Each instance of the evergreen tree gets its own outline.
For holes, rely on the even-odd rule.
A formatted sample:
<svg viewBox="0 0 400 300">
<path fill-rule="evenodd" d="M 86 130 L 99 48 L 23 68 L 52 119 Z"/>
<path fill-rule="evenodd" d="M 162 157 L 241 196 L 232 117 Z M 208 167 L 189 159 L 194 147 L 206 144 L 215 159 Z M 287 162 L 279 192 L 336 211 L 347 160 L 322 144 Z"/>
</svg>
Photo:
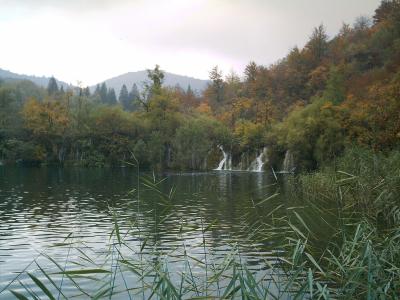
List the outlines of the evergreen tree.
<svg viewBox="0 0 400 300">
<path fill-rule="evenodd" d="M 210 79 L 212 82 L 212 88 L 213 96 L 214 100 L 218 103 L 221 103 L 223 100 L 223 92 L 224 84 L 222 72 L 218 68 L 218 66 L 216 66 L 211 70 L 210 75 Z"/>
<path fill-rule="evenodd" d="M 94 95 L 100 95 L 100 86 L 101 85 L 97 84 L 94 92 Z"/>
<path fill-rule="evenodd" d="M 49 80 L 48 86 L 47 87 L 47 91 L 49 95 L 53 95 L 57 94 L 59 90 L 58 85 L 55 78 L 52 76 Z"/>
<path fill-rule="evenodd" d="M 252 83 L 256 80 L 257 72 L 257 66 L 255 62 L 253 61 L 251 61 L 245 68 L 244 72 L 245 74 L 245 79 L 247 83 Z"/>
<path fill-rule="evenodd" d="M 376 24 L 382 22 L 391 18 L 395 15 L 399 16 L 400 8 L 400 0 L 383 0 L 380 5 L 375 11 L 375 15 L 373 17 L 375 25 Z"/>
<path fill-rule="evenodd" d="M 183 92 L 183 108 L 187 111 L 188 111 L 193 107 L 195 107 L 197 103 L 196 103 L 197 101 L 195 93 L 191 87 L 192 86 L 188 85 L 187 90 Z"/>
<path fill-rule="evenodd" d="M 133 111 L 137 109 L 139 104 L 140 104 L 140 93 L 138 89 L 136 84 L 133 84 L 133 85 L 130 92 L 129 93 L 129 98 L 131 106 L 130 112 L 131 111 Z"/>
<path fill-rule="evenodd" d="M 107 87 L 105 82 L 103 82 L 100 87 L 99 92 L 101 103 L 106 104 L 107 104 L 108 96 L 108 92 Z"/>
<path fill-rule="evenodd" d="M 118 99 L 122 106 L 123 106 L 124 110 L 130 111 L 132 108 L 132 99 L 129 98 L 129 95 L 128 90 L 125 84 L 122 85 L 124 86 L 122 86 L 119 94 L 119 98 Z"/>
<path fill-rule="evenodd" d="M 321 62 L 322 58 L 326 55 L 328 48 L 328 36 L 327 36 L 325 28 L 323 24 L 322 24 L 315 28 L 306 46 L 310 53 L 311 54 L 312 62 L 315 66 Z"/>
<path fill-rule="evenodd" d="M 115 105 L 117 104 L 117 100 L 116 95 L 114 88 L 110 88 L 107 93 L 107 102 L 105 102 L 109 105 Z"/>
<path fill-rule="evenodd" d="M 90 97 L 91 94 L 90 91 L 89 87 L 87 87 L 83 89 L 83 96 Z"/>
<path fill-rule="evenodd" d="M 136 84 L 133 84 L 133 85 L 130 92 L 129 93 L 129 98 L 135 100 L 137 100 L 140 96 L 140 94 Z"/>
<path fill-rule="evenodd" d="M 191 87 L 191 85 L 189 84 L 186 91 L 186 97 L 195 98 L 195 94 Z"/>
</svg>

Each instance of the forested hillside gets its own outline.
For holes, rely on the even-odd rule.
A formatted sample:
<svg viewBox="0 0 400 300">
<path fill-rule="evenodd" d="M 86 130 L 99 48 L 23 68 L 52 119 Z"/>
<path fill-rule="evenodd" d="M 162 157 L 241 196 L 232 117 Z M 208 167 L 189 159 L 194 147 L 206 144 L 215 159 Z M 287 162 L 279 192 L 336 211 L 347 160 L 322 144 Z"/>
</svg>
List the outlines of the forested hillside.
<svg viewBox="0 0 400 300">
<path fill-rule="evenodd" d="M 130 72 L 108 79 L 104 81 L 104 82 L 108 88 L 112 88 L 118 93 L 121 89 L 123 85 L 130 87 L 132 87 L 134 83 L 141 92 L 143 88 L 143 84 L 147 79 L 147 71 L 143 70 L 145 71 Z M 180 75 L 164 72 L 164 78 L 163 85 L 170 87 L 178 87 L 182 88 L 186 90 L 190 86 L 192 90 L 198 94 L 202 92 L 207 87 L 208 81 Z M 90 89 L 92 93 L 95 90 L 96 86 L 91 86 Z"/>
<path fill-rule="evenodd" d="M 316 26 L 304 48 L 292 48 L 286 57 L 270 66 L 262 66 L 250 61 L 242 77 L 234 73 L 224 76 L 216 66 L 210 72 L 211 83 L 200 97 L 190 89 L 163 87 L 164 73 L 157 67 L 148 71 L 148 82 L 142 93 L 135 87 L 123 86 L 119 94 L 104 84 L 91 93 L 89 89 L 60 90 L 55 81 L 51 80 L 46 90 L 25 81 L 0 83 L 0 159 L 4 162 L 79 164 L 88 166 L 119 165 L 125 160 L 132 161 L 132 153 L 143 167 L 162 169 L 208 169 L 217 167 L 222 155 L 218 145 L 230 152 L 235 166 L 251 160 L 266 146 L 271 166 L 279 168 L 288 149 L 299 171 L 314 169 L 338 156 L 348 147 L 364 147 L 378 151 L 387 152 L 399 146 L 400 136 L 400 1 L 382 1 L 371 20 L 365 17 L 358 18 L 353 25 L 344 24 L 336 37 L 328 37 L 323 25 Z"/>
<path fill-rule="evenodd" d="M 47 87 L 48 83 L 49 83 L 50 77 L 46 77 L 44 76 L 40 77 L 31 75 L 27 75 L 14 73 L 6 70 L 0 69 L 0 80 L 6 81 L 19 80 L 27 80 L 32 82 L 41 87 Z M 56 80 L 59 87 L 63 86 L 63 89 L 72 88 L 72 85 L 62 81 Z"/>
</svg>

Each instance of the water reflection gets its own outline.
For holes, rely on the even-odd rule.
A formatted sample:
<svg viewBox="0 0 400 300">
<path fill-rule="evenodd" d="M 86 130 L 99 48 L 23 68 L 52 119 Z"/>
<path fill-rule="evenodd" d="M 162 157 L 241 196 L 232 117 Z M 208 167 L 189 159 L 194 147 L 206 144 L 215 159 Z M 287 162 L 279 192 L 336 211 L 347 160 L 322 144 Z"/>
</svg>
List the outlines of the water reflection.
<svg viewBox="0 0 400 300">
<path fill-rule="evenodd" d="M 128 194 L 133 189 L 138 189 L 136 171 L 128 168 L 110 169 L 54 168 L 24 168 L 2 167 L 0 171 L 0 291 L 19 272 L 29 265 L 39 253 L 44 252 L 63 261 L 67 255 L 68 247 L 50 247 L 56 243 L 62 243 L 68 234 L 72 234 L 75 238 L 85 242 L 86 246 L 97 253 L 104 251 L 104 241 L 109 238 L 113 225 L 109 207 L 113 207 L 119 216 L 121 231 L 126 230 L 134 221 L 142 234 L 153 233 L 147 242 L 148 254 L 156 249 L 159 254 L 168 253 L 172 258 L 182 254 L 182 239 L 191 255 L 200 257 L 204 254 L 201 245 L 203 238 L 202 229 L 210 224 L 215 223 L 211 230 L 205 234 L 207 245 L 215 257 L 223 259 L 232 249 L 231 245 L 238 244 L 242 256 L 252 270 L 262 273 L 266 268 L 265 260 L 270 254 L 274 246 L 261 243 L 250 243 L 248 237 L 254 235 L 255 223 L 277 203 L 270 202 L 271 207 L 264 206 L 255 208 L 254 203 L 275 192 L 276 187 L 271 185 L 273 179 L 263 173 L 223 172 L 176 174 L 172 173 L 163 174 L 167 178 L 158 185 L 163 193 L 169 194 L 174 186 L 176 192 L 167 206 L 162 197 L 144 185 L 140 185 L 140 201 L 136 193 Z M 138 237 L 134 235 L 129 237 L 129 241 L 134 247 L 139 245 Z M 185 230 L 181 231 L 183 225 Z"/>
</svg>

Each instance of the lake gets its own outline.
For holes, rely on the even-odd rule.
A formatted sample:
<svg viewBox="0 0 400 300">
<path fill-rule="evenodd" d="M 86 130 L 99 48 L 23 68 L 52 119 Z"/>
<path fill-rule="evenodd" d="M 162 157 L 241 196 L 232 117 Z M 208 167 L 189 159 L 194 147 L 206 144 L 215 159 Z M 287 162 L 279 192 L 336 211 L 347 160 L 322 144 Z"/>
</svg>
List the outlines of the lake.
<svg viewBox="0 0 400 300">
<path fill-rule="evenodd" d="M 285 202 L 283 196 L 261 202 L 283 187 L 266 173 L 232 172 L 185 173 L 167 173 L 155 176 L 148 173 L 141 173 L 139 177 L 135 169 L 127 168 L 104 169 L 43 167 L 35 168 L 11 167 L 0 167 L 0 291 L 5 289 L 0 295 L 0 299 L 14 299 L 9 290 L 24 292 L 21 283 L 41 295 L 25 272 L 17 278 L 18 272 L 29 271 L 45 283 L 46 277 L 38 270 L 39 266 L 55 276 L 56 286 L 62 285 L 62 291 L 68 297 L 78 295 L 77 299 L 87 299 L 84 294 L 77 293 L 76 287 L 57 272 L 56 262 L 67 269 L 91 265 L 97 259 L 97 267 L 113 271 L 113 263 L 127 252 L 123 250 L 110 252 L 110 244 L 114 248 L 118 237 L 115 233 L 115 225 L 117 221 L 119 233 L 132 248 L 141 247 L 140 256 L 151 260 L 167 258 L 169 267 L 178 274 L 183 268 L 181 260 L 183 253 L 200 262 L 193 272 L 199 276 L 204 276 L 205 268 L 201 266 L 201 261 L 207 260 L 203 253 L 209 254 L 208 265 L 217 264 L 233 253 L 239 254 L 241 260 L 256 277 L 267 282 L 271 266 L 276 264 L 279 251 L 273 239 L 267 241 L 258 235 L 257 228 L 265 216 L 272 212 L 276 206 Z M 131 289 L 136 283 L 133 275 L 115 276 L 116 290 Z M 93 280 L 82 278 L 79 286 L 94 293 L 102 287 L 93 284 Z M 120 291 L 112 299 L 129 299 L 131 295 Z M 283 238 L 277 237 L 276 242 Z"/>
</svg>

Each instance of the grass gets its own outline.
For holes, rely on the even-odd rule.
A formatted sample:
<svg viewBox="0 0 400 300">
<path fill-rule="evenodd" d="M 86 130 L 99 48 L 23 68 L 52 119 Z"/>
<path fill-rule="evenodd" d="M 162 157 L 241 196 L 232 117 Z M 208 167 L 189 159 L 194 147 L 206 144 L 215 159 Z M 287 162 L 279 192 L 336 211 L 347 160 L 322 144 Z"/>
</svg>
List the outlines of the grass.
<svg viewBox="0 0 400 300">
<path fill-rule="evenodd" d="M 225 299 L 397 299 L 400 289 L 400 212 L 399 208 L 400 180 L 400 153 L 394 152 L 387 156 L 379 155 L 357 149 L 348 152 L 332 166 L 325 168 L 320 172 L 287 178 L 284 194 L 288 201 L 250 225 L 253 233 L 244 243 L 254 245 L 276 240 L 276 236 L 284 236 L 283 242 L 275 250 L 274 259 L 264 257 L 264 272 L 255 273 L 251 271 L 243 258 L 238 244 L 232 243 L 230 253 L 222 258 L 215 254 L 207 238 L 216 222 L 206 226 L 201 218 L 200 224 L 191 224 L 183 221 L 176 225 L 178 243 L 175 249 L 164 251 L 157 240 L 157 230 L 173 212 L 174 188 L 166 195 L 160 191 L 157 178 L 142 178 L 137 190 L 130 191 L 137 209 L 137 217 L 129 220 L 129 224 L 119 218 L 117 209 L 110 207 L 109 211 L 113 218 L 113 226 L 106 244 L 108 250 L 99 252 L 89 246 L 77 236 L 68 235 L 63 243 L 53 246 L 64 248 L 67 255 L 64 261 L 57 260 L 44 252 L 33 261 L 33 271 L 23 270 L 7 288 L 17 299 Z M 152 211 L 154 218 L 154 232 L 143 232 L 139 216 L 141 212 L 140 188 L 152 189 L 159 202 L 161 209 Z M 199 237 L 197 243 L 188 245 L 185 239 L 185 233 L 196 231 Z M 255 213 L 259 213 L 259 208 L 275 198 L 274 194 L 253 204 Z M 321 243 L 321 235 L 328 236 L 325 243 Z M 327 225 L 321 229 L 322 222 Z"/>
</svg>

